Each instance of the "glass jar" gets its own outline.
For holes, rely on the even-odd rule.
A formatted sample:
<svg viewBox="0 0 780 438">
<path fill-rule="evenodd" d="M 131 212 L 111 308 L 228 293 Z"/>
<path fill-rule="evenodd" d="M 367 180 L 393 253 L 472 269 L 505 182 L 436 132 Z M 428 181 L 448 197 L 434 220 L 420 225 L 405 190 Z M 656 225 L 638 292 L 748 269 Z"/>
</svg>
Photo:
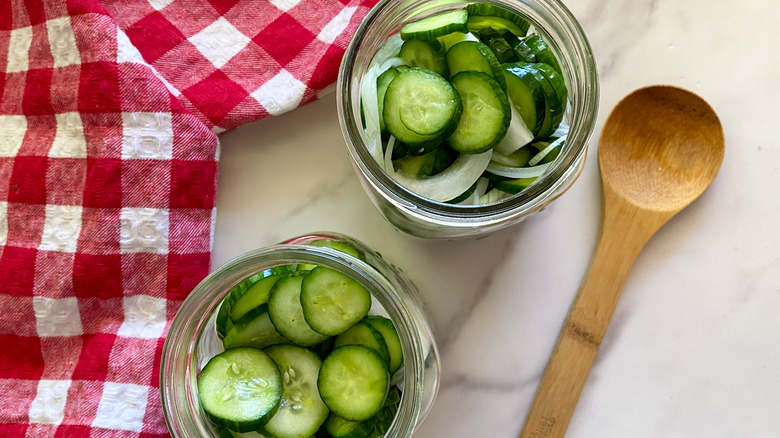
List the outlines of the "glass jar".
<svg viewBox="0 0 780 438">
<path fill-rule="evenodd" d="M 361 81 L 372 59 L 390 35 L 397 33 L 405 22 L 412 21 L 444 11 L 463 8 L 469 3 L 449 0 L 381 0 L 368 14 L 356 30 L 343 57 L 337 81 L 337 109 L 342 132 L 357 173 L 365 190 L 382 215 L 398 229 L 414 236 L 429 238 L 456 238 L 474 236 L 495 231 L 518 222 L 541 210 L 568 189 L 579 175 L 583 167 L 589 140 L 597 118 L 599 87 L 596 64 L 588 41 L 582 29 L 570 11 L 559 0 L 479 0 L 483 2 L 497 5 L 526 17 L 555 54 L 562 68 L 569 95 L 565 116 L 569 124 L 568 137 L 558 159 L 536 182 L 518 194 L 490 204 L 474 205 L 455 205 L 432 201 L 407 190 L 388 176 L 368 151 L 363 139 L 360 109 L 360 93 Z"/>
<path fill-rule="evenodd" d="M 200 405 L 197 390 L 197 376 L 209 359 L 224 350 L 216 330 L 216 317 L 222 301 L 234 286 L 256 273 L 279 266 L 294 264 L 315 264 L 338 270 L 359 282 L 372 293 L 372 314 L 379 312 L 392 320 L 400 338 L 405 365 L 394 375 L 402 394 L 396 417 L 385 436 L 396 438 L 409 437 L 426 416 L 437 394 L 439 382 L 439 357 L 433 334 L 416 286 L 395 266 L 386 261 L 382 256 L 357 240 L 336 233 L 314 233 L 250 252 L 234 259 L 207 276 L 184 301 L 173 320 L 166 338 L 161 359 L 160 384 L 164 414 L 170 432 L 174 438 L 205 437 L 219 437 L 218 432 L 214 429 Z M 313 241 L 345 242 L 358 250 L 359 258 L 328 247 L 311 245 Z"/>
</svg>

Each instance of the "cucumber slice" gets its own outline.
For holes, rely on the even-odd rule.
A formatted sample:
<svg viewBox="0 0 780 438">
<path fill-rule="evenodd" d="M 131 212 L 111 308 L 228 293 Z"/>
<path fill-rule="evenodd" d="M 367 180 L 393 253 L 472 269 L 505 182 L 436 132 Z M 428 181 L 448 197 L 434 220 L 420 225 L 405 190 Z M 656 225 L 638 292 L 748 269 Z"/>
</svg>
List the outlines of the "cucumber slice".
<svg viewBox="0 0 780 438">
<path fill-rule="evenodd" d="M 461 71 L 478 71 L 487 74 L 497 81 L 500 85 L 502 90 L 506 91 L 507 86 L 502 67 L 498 60 L 488 46 L 481 42 L 477 41 L 463 41 L 451 47 L 446 54 L 446 61 L 450 72 L 451 78 Z"/>
<path fill-rule="evenodd" d="M 480 30 L 478 37 L 493 53 L 499 62 L 502 63 L 514 62 L 518 61 L 517 56 L 513 48 L 504 36 L 493 28 L 488 27 Z"/>
<path fill-rule="evenodd" d="M 323 426 L 329 437 L 334 438 L 365 438 L 369 437 L 374 429 L 376 420 L 372 417 L 371 419 L 364 421 L 352 421 L 346 420 L 333 413 L 330 413 Z M 372 435 L 376 436 L 380 435 Z"/>
<path fill-rule="evenodd" d="M 410 67 L 419 67 L 424 68 L 440 75 L 445 78 L 449 76 L 447 65 L 445 58 L 445 51 L 439 41 L 435 39 L 431 40 L 422 40 L 412 39 L 404 42 L 401 48 L 398 56 L 407 62 Z"/>
<path fill-rule="evenodd" d="M 280 279 L 272 289 L 268 303 L 268 311 L 270 319 L 277 331 L 284 337 L 301 346 L 310 346 L 324 341 L 328 337 L 313 330 L 306 322 L 301 304 L 301 293 L 302 283 L 307 274 L 294 274 Z M 312 272 L 320 268 L 315 268 Z"/>
<path fill-rule="evenodd" d="M 254 274 L 243 280 L 233 287 L 229 293 L 226 298 L 230 305 L 231 306 L 241 298 L 246 292 L 254 283 L 268 275 L 271 275 L 270 270 L 264 271 Z"/>
<path fill-rule="evenodd" d="M 536 177 L 528 178 L 509 179 L 502 177 L 494 177 L 490 179 L 493 181 L 495 188 L 508 193 L 512 194 L 516 194 L 520 192 L 532 184 L 536 179 Z"/>
<path fill-rule="evenodd" d="M 530 145 L 539 150 L 538 153 L 547 152 L 535 162 L 529 161 L 529 165 L 544 164 L 554 161 L 560 153 L 564 144 L 564 140 L 556 142 L 560 137 L 551 137 L 545 140 L 538 140 L 531 143 Z"/>
<path fill-rule="evenodd" d="M 545 94 L 541 83 L 530 69 L 526 68 L 526 63 L 519 62 L 504 65 L 503 70 L 507 85 L 507 89 L 508 95 L 515 109 L 522 119 L 526 126 L 536 138 L 539 133 L 543 125 L 546 103 Z"/>
<path fill-rule="evenodd" d="M 563 73 L 561 67 L 556 57 L 548 46 L 540 36 L 533 34 L 535 35 L 530 35 L 522 40 L 518 50 L 524 55 L 525 59 L 519 59 L 522 61 L 533 63 L 544 63 L 549 65 L 555 69 L 559 74 Z"/>
<path fill-rule="evenodd" d="M 409 175 L 418 177 L 431 175 L 436 161 L 436 153 L 437 149 L 419 156 L 406 156 L 394 161 L 394 169 L 397 171 L 401 171 Z"/>
<path fill-rule="evenodd" d="M 478 34 L 482 29 L 491 28 L 500 32 L 507 31 L 519 37 L 525 36 L 530 26 L 530 22 L 517 14 L 508 10 L 494 5 L 482 3 L 473 3 L 466 6 L 468 17 L 467 28 L 473 33 Z"/>
<path fill-rule="evenodd" d="M 223 338 L 232 327 L 233 325 L 232 321 L 230 318 L 230 312 L 229 305 L 227 300 L 223 300 L 218 310 L 216 318 L 215 325 L 216 331 L 219 337 Z"/>
<path fill-rule="evenodd" d="M 397 387 L 393 387 L 389 392 L 385 402 L 384 406 L 376 416 L 372 417 L 374 424 L 374 428 L 370 436 L 377 437 L 383 437 L 389 429 L 396 415 L 401 397 L 400 396 L 400 391 Z"/>
<path fill-rule="evenodd" d="M 217 438 L 235 438 L 240 435 L 245 435 L 238 432 L 234 432 L 226 428 L 216 425 L 212 424 L 216 437 Z M 257 438 L 260 438 L 259 433 Z"/>
<path fill-rule="evenodd" d="M 330 248 L 359 259 L 364 260 L 363 254 L 356 248 L 347 242 L 335 240 L 323 239 L 321 240 L 316 240 L 309 243 L 312 246 L 325 247 Z M 299 270 L 309 271 L 315 268 L 318 265 L 310 264 L 299 264 Z"/>
<path fill-rule="evenodd" d="M 479 39 L 475 34 L 469 33 L 454 32 L 440 37 L 437 40 L 441 43 L 445 50 L 447 50 L 456 44 L 463 41 L 479 41 Z"/>
<path fill-rule="evenodd" d="M 552 85 L 561 101 L 562 107 L 561 114 L 565 108 L 568 98 L 568 90 L 563 75 L 556 70 L 550 64 L 543 63 L 532 64 L 538 69 L 545 73 L 545 75 Z"/>
<path fill-rule="evenodd" d="M 325 341 L 311 348 L 322 358 L 326 357 L 332 350 L 335 338 L 336 337 L 329 337 Z"/>
<path fill-rule="evenodd" d="M 441 76 L 423 68 L 415 67 L 399 73 L 389 86 L 385 98 L 383 114 L 388 131 L 399 140 L 411 146 L 417 145 L 422 140 L 423 144 L 431 139 L 441 138 L 442 134 L 450 133 L 459 120 L 462 109 L 462 105 L 460 97 L 451 84 Z"/>
<path fill-rule="evenodd" d="M 335 337 L 334 342 L 334 349 L 344 345 L 363 345 L 372 349 L 380 354 L 388 367 L 388 372 L 390 365 L 390 356 L 387 344 L 382 334 L 371 325 L 362 321 L 357 323 L 341 334 Z"/>
<path fill-rule="evenodd" d="M 393 386 L 389 391 L 387 396 L 385 400 L 384 406 L 386 407 L 399 404 L 401 399 L 401 391 L 397 386 Z"/>
<path fill-rule="evenodd" d="M 371 297 L 369 292 L 360 284 L 346 275 L 332 269 L 320 266 L 314 269 L 303 278 L 299 301 L 306 324 L 315 331 L 324 335 L 333 336 L 339 335 L 366 316 L 371 306 Z"/>
<path fill-rule="evenodd" d="M 347 420 L 354 421 L 362 421 L 367 420 L 378 413 L 382 408 L 389 389 L 389 375 L 384 361 L 380 355 L 370 348 L 360 345 L 347 345 L 334 349 L 323 361 L 318 380 L 318 388 L 323 401 L 333 413 Z"/>
<path fill-rule="evenodd" d="M 460 32 L 464 33 L 468 32 L 467 21 L 468 23 L 468 12 L 464 9 L 460 9 L 433 15 L 404 25 L 400 31 L 400 35 L 403 40 L 418 39 L 429 40 L 455 32 Z"/>
<path fill-rule="evenodd" d="M 441 136 L 437 136 L 437 142 L 433 143 L 429 143 L 422 145 L 408 145 L 398 141 L 396 141 L 396 148 L 401 148 L 405 152 L 405 156 L 421 156 L 429 153 L 439 149 L 442 145 L 443 139 L 443 135 Z M 400 157 L 396 157 L 394 152 L 393 159 L 402 158 Z"/>
<path fill-rule="evenodd" d="M 568 95 L 567 89 L 562 77 L 559 73 L 547 64 L 539 63 L 527 64 L 527 66 L 540 83 L 545 96 L 546 101 L 544 118 L 541 129 L 535 136 L 537 138 L 545 138 L 550 136 L 557 128 L 562 120 Z"/>
<path fill-rule="evenodd" d="M 383 112 L 384 98 L 387 88 L 391 82 L 399 72 L 396 68 L 392 67 L 387 70 L 378 76 L 377 81 L 377 94 L 379 114 L 380 130 L 382 132 L 386 132 L 386 127 L 384 123 L 384 118 L 380 116 Z"/>
<path fill-rule="evenodd" d="M 280 402 L 282 393 L 282 376 L 276 364 L 266 353 L 258 349 L 245 347 L 228 350 L 213 357 L 205 366 L 198 377 L 198 397 L 205 412 L 215 424 L 237 432 L 248 432 L 256 429 L 275 412 Z"/>
<path fill-rule="evenodd" d="M 455 151 L 448 147 L 442 146 L 434 149 L 422 155 L 408 155 L 400 158 L 394 161 L 394 169 L 410 176 L 422 177 L 434 175 L 442 172 L 454 163 L 459 154 Z"/>
<path fill-rule="evenodd" d="M 270 270 L 254 274 L 241 281 L 232 288 L 223 301 L 218 311 L 216 321 L 216 330 L 219 336 L 224 337 L 233 326 L 233 321 L 231 317 L 233 304 L 238 301 L 251 286 L 257 281 L 267 275 L 270 275 Z"/>
<path fill-rule="evenodd" d="M 463 102 L 463 112 L 457 127 L 453 133 L 446 141 L 454 150 L 466 154 L 477 154 L 488 151 L 500 141 L 506 133 L 511 119 L 510 105 L 507 96 L 496 81 L 491 77 L 483 73 L 474 71 L 461 71 L 450 80 L 460 95 Z"/>
<path fill-rule="evenodd" d="M 401 366 L 403 362 L 403 354 L 400 339 L 394 325 L 390 319 L 379 315 L 366 316 L 363 321 L 378 331 L 382 336 L 388 351 L 389 359 L 389 365 L 388 370 L 392 376 Z"/>
<path fill-rule="evenodd" d="M 349 243 L 344 241 L 336 240 L 322 239 L 324 240 L 317 240 L 310 242 L 310 245 L 314 246 L 331 248 L 361 260 L 365 259 L 364 258 L 363 254 L 354 246 Z"/>
<path fill-rule="evenodd" d="M 519 62 L 532 63 L 536 63 L 537 61 L 535 52 L 531 48 L 527 43 L 525 39 L 518 39 L 510 42 L 517 57 Z"/>
<path fill-rule="evenodd" d="M 281 274 L 278 274 L 265 277 L 258 280 L 249 287 L 246 291 L 231 307 L 230 318 L 234 323 L 238 322 L 241 318 L 254 308 L 267 303 L 271 289 L 282 276 Z"/>
<path fill-rule="evenodd" d="M 228 332 L 223 341 L 224 347 L 228 349 L 240 347 L 253 347 L 261 349 L 271 345 L 289 341 L 277 331 L 271 321 L 267 309 L 267 305 L 264 304 L 253 309 L 237 322 L 233 328 Z"/>
<path fill-rule="evenodd" d="M 538 153 L 538 151 L 528 145 L 526 145 L 508 155 L 505 155 L 494 152 L 491 158 L 491 163 L 495 162 L 503 166 L 516 167 L 516 168 L 528 166 L 529 163 L 532 157 Z"/>
<path fill-rule="evenodd" d="M 526 35 L 527 29 L 518 25 L 510 20 L 504 18 L 492 16 L 469 16 L 467 27 L 469 31 L 478 34 L 483 28 L 490 28 L 507 31 L 519 37 Z"/>
<path fill-rule="evenodd" d="M 317 381 L 322 361 L 317 354 L 306 348 L 288 344 L 270 346 L 265 351 L 277 365 L 282 377 L 281 401 L 279 408 L 263 427 L 264 434 L 279 438 L 304 438 L 315 434 L 328 417 L 329 410 L 320 397 L 317 387 Z"/>
<path fill-rule="evenodd" d="M 400 399 L 400 391 L 395 386 L 389 392 L 383 408 L 373 417 L 364 421 L 355 422 L 343 419 L 332 412 L 322 427 L 328 434 L 329 438 L 366 438 L 383 437 L 386 433 L 393 421 L 397 412 Z"/>
<path fill-rule="evenodd" d="M 226 299 L 229 305 L 228 308 L 232 313 L 232 307 L 251 287 L 254 283 L 265 277 L 273 275 L 282 275 L 294 272 L 294 265 L 284 265 L 264 270 L 245 279 L 232 288 Z"/>
<path fill-rule="evenodd" d="M 459 153 L 450 148 L 445 145 L 441 145 L 443 146 L 435 150 L 435 159 L 431 175 L 435 175 L 440 173 L 444 171 L 454 164 L 458 157 L 459 157 Z"/>
</svg>

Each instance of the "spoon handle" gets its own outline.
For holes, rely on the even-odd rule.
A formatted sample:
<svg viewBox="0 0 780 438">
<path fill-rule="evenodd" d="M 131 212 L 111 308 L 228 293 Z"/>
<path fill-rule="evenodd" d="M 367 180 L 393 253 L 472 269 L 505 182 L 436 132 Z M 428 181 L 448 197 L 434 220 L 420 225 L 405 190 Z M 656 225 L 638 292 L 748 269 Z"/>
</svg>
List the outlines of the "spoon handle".
<svg viewBox="0 0 780 438">
<path fill-rule="evenodd" d="M 623 286 L 636 257 L 649 238 L 669 218 L 656 216 L 617 199 L 605 187 L 605 209 L 601 236 L 591 261 L 591 265 L 564 323 L 521 432 L 518 438 L 559 438 L 563 437 L 615 308 Z"/>
</svg>

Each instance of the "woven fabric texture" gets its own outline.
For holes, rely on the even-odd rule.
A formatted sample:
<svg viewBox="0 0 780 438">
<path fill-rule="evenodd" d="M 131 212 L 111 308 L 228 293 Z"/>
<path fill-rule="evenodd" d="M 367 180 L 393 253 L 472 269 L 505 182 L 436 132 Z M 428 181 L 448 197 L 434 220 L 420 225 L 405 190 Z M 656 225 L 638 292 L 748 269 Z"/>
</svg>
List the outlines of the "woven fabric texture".
<svg viewBox="0 0 780 438">
<path fill-rule="evenodd" d="M 168 437 L 159 394 L 159 362 L 166 331 L 180 303 L 209 270 L 215 218 L 219 133 L 254 120 L 283 113 L 311 101 L 332 86 L 349 37 L 372 4 L 347 0 L 0 0 L 0 306 L 3 312 L 0 320 L 0 437 Z"/>
</svg>

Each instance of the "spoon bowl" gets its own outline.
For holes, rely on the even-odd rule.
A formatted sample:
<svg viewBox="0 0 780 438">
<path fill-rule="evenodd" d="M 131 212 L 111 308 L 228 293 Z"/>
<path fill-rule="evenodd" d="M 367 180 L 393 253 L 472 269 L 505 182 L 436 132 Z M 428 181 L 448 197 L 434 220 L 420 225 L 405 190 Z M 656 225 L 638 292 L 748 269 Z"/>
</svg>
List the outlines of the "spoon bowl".
<svg viewBox="0 0 780 438">
<path fill-rule="evenodd" d="M 631 266 L 644 245 L 661 226 L 701 195 L 714 179 L 720 167 L 725 149 L 724 135 L 716 114 L 704 100 L 689 91 L 669 86 L 652 86 L 635 91 L 619 102 L 608 118 L 603 129 L 598 152 L 604 202 L 601 232 L 590 266 L 562 328 L 519 438 L 559 438 L 563 437 L 612 316 Z"/>
<path fill-rule="evenodd" d="M 676 211 L 683 208 L 700 195 L 710 184 L 717 173 L 724 154 L 724 144 L 723 133 L 717 116 L 711 107 L 699 97 L 683 89 L 667 86 L 655 86 L 640 89 L 626 97 L 614 108 L 604 127 L 599 144 L 598 155 L 603 184 L 608 185 L 623 199 L 645 209 L 664 211 Z"/>
</svg>

